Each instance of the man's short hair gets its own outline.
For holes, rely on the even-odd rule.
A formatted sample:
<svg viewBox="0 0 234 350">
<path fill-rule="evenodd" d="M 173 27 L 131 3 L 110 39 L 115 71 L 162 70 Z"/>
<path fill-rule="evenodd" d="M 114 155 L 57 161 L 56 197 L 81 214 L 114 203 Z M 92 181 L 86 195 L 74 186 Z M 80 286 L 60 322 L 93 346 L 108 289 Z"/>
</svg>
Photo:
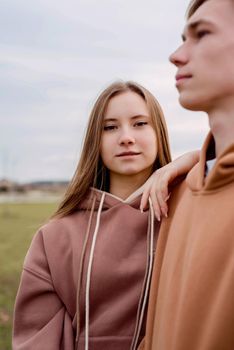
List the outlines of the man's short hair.
<svg viewBox="0 0 234 350">
<path fill-rule="evenodd" d="M 189 19 L 196 11 L 201 5 L 207 1 L 209 0 L 191 0 L 191 1 L 188 7 L 186 14 L 187 19 Z M 229 0 L 233 3 L 234 5 L 234 1 L 233 0 Z"/>
<path fill-rule="evenodd" d="M 187 19 L 189 19 L 196 11 L 201 5 L 207 1 L 209 0 L 192 0 L 189 5 L 187 10 L 186 15 Z"/>
</svg>

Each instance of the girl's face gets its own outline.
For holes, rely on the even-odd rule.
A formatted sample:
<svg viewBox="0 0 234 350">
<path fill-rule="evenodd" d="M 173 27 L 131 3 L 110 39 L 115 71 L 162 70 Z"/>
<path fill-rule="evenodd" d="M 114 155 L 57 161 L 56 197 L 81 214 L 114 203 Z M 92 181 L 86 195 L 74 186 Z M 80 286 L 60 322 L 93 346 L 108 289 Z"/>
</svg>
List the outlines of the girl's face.
<svg viewBox="0 0 234 350">
<path fill-rule="evenodd" d="M 103 163 L 110 170 L 110 182 L 115 177 L 138 176 L 142 177 L 142 183 L 146 180 L 152 172 L 152 167 L 155 161 L 157 154 L 157 143 L 155 130 L 153 128 L 151 117 L 145 102 L 143 98 L 135 92 L 127 91 L 111 98 L 108 104 L 104 119 L 104 126 L 101 139 L 101 147 L 100 152 Z"/>
</svg>

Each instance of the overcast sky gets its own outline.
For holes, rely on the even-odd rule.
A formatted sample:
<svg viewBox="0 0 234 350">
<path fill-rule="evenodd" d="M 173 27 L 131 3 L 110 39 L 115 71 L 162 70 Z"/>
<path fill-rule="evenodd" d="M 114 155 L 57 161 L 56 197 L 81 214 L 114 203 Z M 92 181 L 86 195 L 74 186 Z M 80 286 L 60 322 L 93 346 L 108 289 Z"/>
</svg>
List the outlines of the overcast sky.
<svg viewBox="0 0 234 350">
<path fill-rule="evenodd" d="M 175 68 L 168 62 L 168 56 L 181 42 L 181 34 L 184 23 L 184 14 L 189 0 L 148 0 L 144 2 L 136 0 L 39 0 L 2 0 L 0 6 L 0 177 L 9 177 L 20 182 L 45 179 L 70 179 L 77 163 L 85 129 L 90 110 L 98 94 L 110 83 L 117 79 L 128 79 L 137 81 L 153 92 L 162 105 L 168 125 L 173 157 L 191 149 L 200 148 L 208 129 L 207 117 L 200 113 L 189 112 L 179 107 L 177 91 L 174 86 Z"/>
</svg>

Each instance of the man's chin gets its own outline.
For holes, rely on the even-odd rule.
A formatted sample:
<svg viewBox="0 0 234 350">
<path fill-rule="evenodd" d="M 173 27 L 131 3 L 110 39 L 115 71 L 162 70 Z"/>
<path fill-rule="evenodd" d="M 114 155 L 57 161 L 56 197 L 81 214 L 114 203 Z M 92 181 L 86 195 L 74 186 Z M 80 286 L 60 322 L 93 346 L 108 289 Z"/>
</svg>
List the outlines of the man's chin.
<svg viewBox="0 0 234 350">
<path fill-rule="evenodd" d="M 179 102 L 182 107 L 189 110 L 194 111 L 199 111 L 203 110 L 202 107 L 201 103 L 199 101 L 192 98 L 185 97 L 183 94 L 180 94 L 179 98 Z"/>
</svg>

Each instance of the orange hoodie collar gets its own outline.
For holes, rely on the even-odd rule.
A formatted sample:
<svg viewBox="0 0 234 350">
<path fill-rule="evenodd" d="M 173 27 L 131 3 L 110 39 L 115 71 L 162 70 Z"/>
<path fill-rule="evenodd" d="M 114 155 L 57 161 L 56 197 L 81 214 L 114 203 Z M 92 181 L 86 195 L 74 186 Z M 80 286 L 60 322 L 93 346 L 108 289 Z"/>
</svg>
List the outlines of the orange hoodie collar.
<svg viewBox="0 0 234 350">
<path fill-rule="evenodd" d="M 193 168 L 189 173 L 186 179 L 189 188 L 194 192 L 205 191 L 203 192 L 211 191 L 215 191 L 220 189 L 224 186 L 228 185 L 234 181 L 234 143 L 229 146 L 217 159 L 212 169 L 209 173 L 207 177 L 205 177 L 206 162 L 209 158 L 210 153 L 215 154 L 215 145 L 213 136 L 210 131 L 207 137 L 201 151 L 201 155 L 199 163 L 193 167 Z"/>
</svg>

